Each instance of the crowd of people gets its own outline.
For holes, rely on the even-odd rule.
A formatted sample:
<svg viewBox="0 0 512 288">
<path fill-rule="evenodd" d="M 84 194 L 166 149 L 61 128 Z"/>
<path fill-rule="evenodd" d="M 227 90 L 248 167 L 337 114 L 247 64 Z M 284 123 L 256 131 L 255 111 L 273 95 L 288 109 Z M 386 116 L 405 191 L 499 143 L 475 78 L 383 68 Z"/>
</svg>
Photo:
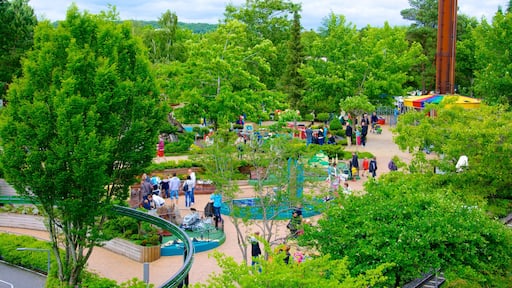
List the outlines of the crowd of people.
<svg viewBox="0 0 512 288">
<path fill-rule="evenodd" d="M 187 180 L 182 181 L 177 177 L 176 173 L 169 175 L 165 178 L 161 180 L 157 175 L 151 177 L 146 174 L 142 175 L 140 192 L 141 190 L 142 200 L 139 204 L 139 206 L 149 210 L 157 209 L 165 204 L 165 200 L 166 198 L 170 199 L 171 205 L 179 205 L 180 194 L 184 195 L 185 207 L 191 207 L 194 203 L 195 200 L 194 193 L 196 185 L 196 177 L 195 173 L 191 168 L 188 171 Z"/>
</svg>

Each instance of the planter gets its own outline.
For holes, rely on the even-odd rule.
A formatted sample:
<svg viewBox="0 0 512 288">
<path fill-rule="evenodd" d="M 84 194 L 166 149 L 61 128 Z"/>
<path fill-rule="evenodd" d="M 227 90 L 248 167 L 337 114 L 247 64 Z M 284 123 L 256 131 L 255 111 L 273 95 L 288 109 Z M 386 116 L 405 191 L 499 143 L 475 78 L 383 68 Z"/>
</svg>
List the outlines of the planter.
<svg viewBox="0 0 512 288">
<path fill-rule="evenodd" d="M 147 262 L 151 262 L 159 259 L 161 255 L 161 249 L 160 245 L 156 245 L 158 246 L 141 246 L 141 250 L 140 261 L 138 261 L 144 263 Z"/>
<path fill-rule="evenodd" d="M 116 238 L 109 241 L 105 242 L 103 248 L 104 248 L 113 252 L 127 257 L 135 261 L 141 262 L 141 263 L 154 261 L 160 258 L 161 254 L 161 249 L 160 245 L 154 246 L 143 246 L 137 245 L 127 240 Z"/>
</svg>

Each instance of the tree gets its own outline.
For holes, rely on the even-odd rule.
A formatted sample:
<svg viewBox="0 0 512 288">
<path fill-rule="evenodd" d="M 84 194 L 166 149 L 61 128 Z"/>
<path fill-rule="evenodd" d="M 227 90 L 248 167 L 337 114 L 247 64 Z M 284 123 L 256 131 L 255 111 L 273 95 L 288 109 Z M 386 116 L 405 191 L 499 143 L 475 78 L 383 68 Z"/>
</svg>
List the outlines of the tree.
<svg viewBox="0 0 512 288">
<path fill-rule="evenodd" d="M 128 197 L 128 187 L 151 161 L 155 153 L 158 129 L 165 116 L 159 107 L 158 90 L 149 69 L 149 63 L 140 42 L 132 37 L 130 24 L 117 24 L 114 13 L 95 15 L 80 13 L 74 4 L 68 11 L 66 19 L 55 27 L 47 21 L 40 23 L 35 32 L 34 47 L 23 64 L 23 75 L 10 86 L 7 99 L 11 102 L 5 111 L 1 127 L 2 151 L 1 157 L 7 182 L 13 184 L 19 194 L 35 198 L 46 215 L 46 220 L 58 266 L 58 279 L 67 285 L 76 286 L 81 281 L 81 274 L 93 249 L 103 241 L 102 226 L 111 207 L 116 200 L 123 201 Z M 62 246 L 66 251 L 61 255 Z"/>
<path fill-rule="evenodd" d="M 382 285 L 388 287 L 400 287 L 432 269 L 441 269 L 449 282 L 467 283 L 468 287 L 488 286 L 497 287 L 505 287 L 509 282 L 512 253 L 509 248 L 512 243 L 512 232 L 501 223 L 489 218 L 481 208 L 468 206 L 459 200 L 454 190 L 444 187 L 443 180 L 430 175 L 406 174 L 399 172 L 381 176 L 378 181 L 369 181 L 365 189 L 370 192 L 360 197 L 354 196 L 338 199 L 336 205 L 332 205 L 318 222 L 318 226 L 306 230 L 303 239 L 317 247 L 323 256 L 329 254 L 334 259 L 343 259 L 347 257 L 350 263 L 348 268 L 353 275 L 369 269 L 373 269 L 384 263 L 395 263 L 395 266 L 384 273 L 388 280 Z"/>
<path fill-rule="evenodd" d="M 300 204 L 307 202 L 312 197 L 301 195 L 302 191 L 308 183 L 304 181 L 300 165 L 295 165 L 302 156 L 306 153 L 304 144 L 296 139 L 292 141 L 284 136 L 265 140 L 262 144 L 256 139 L 251 139 L 240 148 L 241 152 L 237 153 L 233 137 L 235 133 L 228 133 L 224 129 L 219 129 L 214 137 L 213 144 L 205 149 L 204 153 L 199 155 L 200 161 L 205 164 L 205 176 L 214 182 L 217 190 L 221 191 L 223 199 L 229 208 L 231 217 L 237 233 L 237 243 L 246 263 L 249 256 L 247 249 L 248 244 L 247 237 L 250 232 L 250 226 L 256 226 L 261 233 L 261 237 L 269 243 L 276 234 L 278 216 L 291 211 L 292 207 L 296 207 Z M 237 199 L 239 191 L 237 186 L 233 184 L 233 175 L 239 171 L 235 170 L 241 160 L 252 169 L 251 175 L 257 175 L 253 178 L 255 194 L 255 205 L 260 215 L 253 215 L 250 210 L 233 205 L 232 199 Z M 253 221 L 257 216 L 260 221 Z M 237 157 L 239 153 L 242 157 Z"/>
<path fill-rule="evenodd" d="M 438 0 L 408 0 L 411 8 L 405 9 L 400 12 L 403 18 L 415 22 L 409 26 L 407 38 L 410 41 L 420 43 L 423 49 L 423 53 L 426 58 L 416 66 L 417 74 L 419 77 L 414 84 L 419 85 L 424 93 L 433 90 L 434 90 L 435 84 L 436 67 L 435 66 L 435 59 L 437 40 Z"/>
<path fill-rule="evenodd" d="M 271 70 L 260 75 L 261 82 L 264 83 L 269 90 L 273 90 L 279 87 L 279 80 L 285 72 L 286 66 L 286 59 L 288 52 L 287 45 L 290 38 L 290 31 L 293 24 L 291 17 L 296 12 L 300 12 L 301 8 L 300 4 L 295 4 L 288 0 L 274 0 L 270 1 L 264 0 L 247 0 L 242 6 L 238 7 L 230 4 L 226 6 L 225 15 L 225 23 L 235 20 L 239 21 L 247 25 L 247 30 L 246 35 L 249 47 L 254 46 L 263 41 L 270 41 L 276 48 L 275 56 L 266 60 L 270 63 Z M 251 73 L 256 74 L 256 71 L 251 70 Z"/>
<path fill-rule="evenodd" d="M 424 111 L 410 112 L 401 115 L 395 131 L 395 141 L 401 149 L 410 151 L 414 156 L 411 172 L 432 173 L 435 166 L 450 174 L 447 179 L 463 194 L 468 198 L 474 198 L 478 196 L 487 199 L 497 198 L 502 199 L 510 199 L 512 195 L 509 188 L 512 180 L 507 176 L 512 168 L 511 162 L 502 159 L 508 159 L 512 148 L 507 144 L 512 142 L 512 113 L 507 112 L 507 107 L 497 107 L 482 106 L 477 109 L 465 109 L 454 106 L 449 102 L 455 99 L 447 99 L 445 103 L 426 107 L 426 112 L 434 108 L 436 117 L 428 117 Z M 461 173 L 456 173 L 455 165 L 461 155 L 466 155 L 469 159 L 469 169 Z M 424 146 L 429 146 L 431 151 L 440 157 L 426 157 L 423 151 Z"/>
<path fill-rule="evenodd" d="M 276 49 L 270 40 L 265 40 L 252 46 L 248 42 L 247 26 L 239 21 L 232 21 L 222 25 L 214 32 L 204 35 L 201 40 L 189 46 L 189 56 L 185 63 L 172 68 L 170 82 L 174 81 L 167 95 L 180 95 L 180 99 L 188 105 L 175 112 L 184 119 L 191 121 L 205 117 L 216 125 L 235 121 L 240 115 L 247 114 L 254 122 L 264 106 L 270 109 L 282 106 L 286 103 L 284 94 L 276 91 L 270 91 L 258 76 L 264 73 L 268 73 L 271 69 L 269 60 L 275 56 Z"/>
<path fill-rule="evenodd" d="M 339 105 L 341 110 L 351 114 L 354 118 L 356 118 L 366 112 L 367 113 L 371 113 L 369 112 L 375 111 L 375 107 L 369 102 L 367 96 L 363 95 L 358 95 L 360 96 L 355 96 L 344 98 L 346 99 L 341 100 Z"/>
<path fill-rule="evenodd" d="M 512 103 L 512 76 L 510 72 L 512 69 L 512 56 L 510 50 L 512 46 L 512 13 L 503 13 L 499 10 L 494 17 L 491 25 L 484 22 L 475 30 L 475 44 L 476 48 L 475 57 L 477 61 L 478 68 L 476 72 L 475 87 L 475 91 L 478 96 L 493 104 L 499 103 L 508 104 Z"/>
<path fill-rule="evenodd" d="M 270 251 L 271 260 L 267 261 L 261 260 L 257 266 L 249 266 L 245 263 L 238 264 L 232 257 L 228 257 L 218 252 L 214 252 L 214 256 L 222 270 L 221 274 L 213 275 L 207 280 L 208 284 L 197 284 L 193 287 L 246 287 L 250 288 L 265 287 L 340 287 L 344 288 L 369 287 L 375 287 L 385 283 L 385 279 L 382 275 L 391 265 L 381 265 L 374 269 L 369 270 L 357 275 L 353 275 L 348 268 L 349 264 L 347 259 L 332 259 L 328 256 L 317 257 L 309 259 L 301 263 L 297 263 L 292 259 L 290 264 L 285 264 L 284 259 L 284 253 Z M 269 251 L 268 243 L 265 250 Z"/>
<path fill-rule="evenodd" d="M 33 33 L 34 27 L 38 24 L 32 8 L 28 4 L 28 0 L 14 0 L 10 1 L 4 0 L 0 0 L 0 90 L 0 98 L 3 98 L 9 84 L 13 78 L 21 76 L 21 57 L 31 48 L 33 41 Z"/>
<path fill-rule="evenodd" d="M 305 80 L 300 73 L 300 70 L 304 60 L 303 50 L 301 40 L 301 33 L 300 16 L 297 10 L 294 13 L 294 21 L 291 30 L 291 35 L 288 47 L 289 49 L 287 57 L 287 67 L 282 82 L 283 80 L 284 91 L 287 92 L 292 109 L 298 109 L 302 101 L 302 96 L 306 86 Z"/>
</svg>

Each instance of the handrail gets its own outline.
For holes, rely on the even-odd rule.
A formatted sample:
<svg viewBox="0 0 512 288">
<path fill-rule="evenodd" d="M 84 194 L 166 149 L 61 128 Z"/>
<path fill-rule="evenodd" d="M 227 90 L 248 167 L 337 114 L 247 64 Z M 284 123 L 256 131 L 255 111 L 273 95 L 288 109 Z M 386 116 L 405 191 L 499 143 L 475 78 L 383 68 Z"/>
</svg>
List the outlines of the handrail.
<svg viewBox="0 0 512 288">
<path fill-rule="evenodd" d="M 163 229 L 171 232 L 184 243 L 184 263 L 182 267 L 164 283 L 160 286 L 161 288 L 180 287 L 184 285 L 188 285 L 188 275 L 193 263 L 194 247 L 191 239 L 182 229 L 170 222 L 164 219 L 132 208 L 115 205 L 113 207 L 113 211 L 121 215 L 126 216 L 153 224 Z M 30 203 L 34 204 L 33 200 L 27 197 L 17 195 L 15 196 L 6 196 L 2 195 L 0 198 L 0 203 Z"/>
<path fill-rule="evenodd" d="M 114 212 L 126 216 L 153 224 L 163 229 L 171 232 L 179 239 L 183 241 L 184 245 L 184 264 L 172 277 L 160 286 L 161 288 L 176 287 L 181 286 L 184 284 L 188 285 L 188 275 L 193 263 L 194 247 L 191 239 L 184 231 L 174 224 L 162 218 L 155 216 L 146 213 L 132 208 L 115 205 L 113 208 Z"/>
</svg>

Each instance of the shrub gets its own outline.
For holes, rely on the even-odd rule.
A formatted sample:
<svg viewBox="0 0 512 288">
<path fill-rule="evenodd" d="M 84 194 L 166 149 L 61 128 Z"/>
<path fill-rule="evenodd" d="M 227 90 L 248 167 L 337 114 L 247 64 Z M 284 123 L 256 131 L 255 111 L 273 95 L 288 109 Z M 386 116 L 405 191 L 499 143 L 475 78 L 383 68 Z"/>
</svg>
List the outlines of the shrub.
<svg viewBox="0 0 512 288">
<path fill-rule="evenodd" d="M 324 123 L 328 121 L 329 117 L 329 113 L 321 112 L 323 113 L 319 113 L 316 117 L 317 120 L 321 122 L 325 122 Z"/>
<path fill-rule="evenodd" d="M 179 154 L 184 153 L 189 151 L 191 145 L 194 141 L 195 135 L 195 133 L 185 133 L 180 135 L 179 140 L 179 141 L 167 143 L 165 145 L 164 150 L 166 154 Z"/>
</svg>

